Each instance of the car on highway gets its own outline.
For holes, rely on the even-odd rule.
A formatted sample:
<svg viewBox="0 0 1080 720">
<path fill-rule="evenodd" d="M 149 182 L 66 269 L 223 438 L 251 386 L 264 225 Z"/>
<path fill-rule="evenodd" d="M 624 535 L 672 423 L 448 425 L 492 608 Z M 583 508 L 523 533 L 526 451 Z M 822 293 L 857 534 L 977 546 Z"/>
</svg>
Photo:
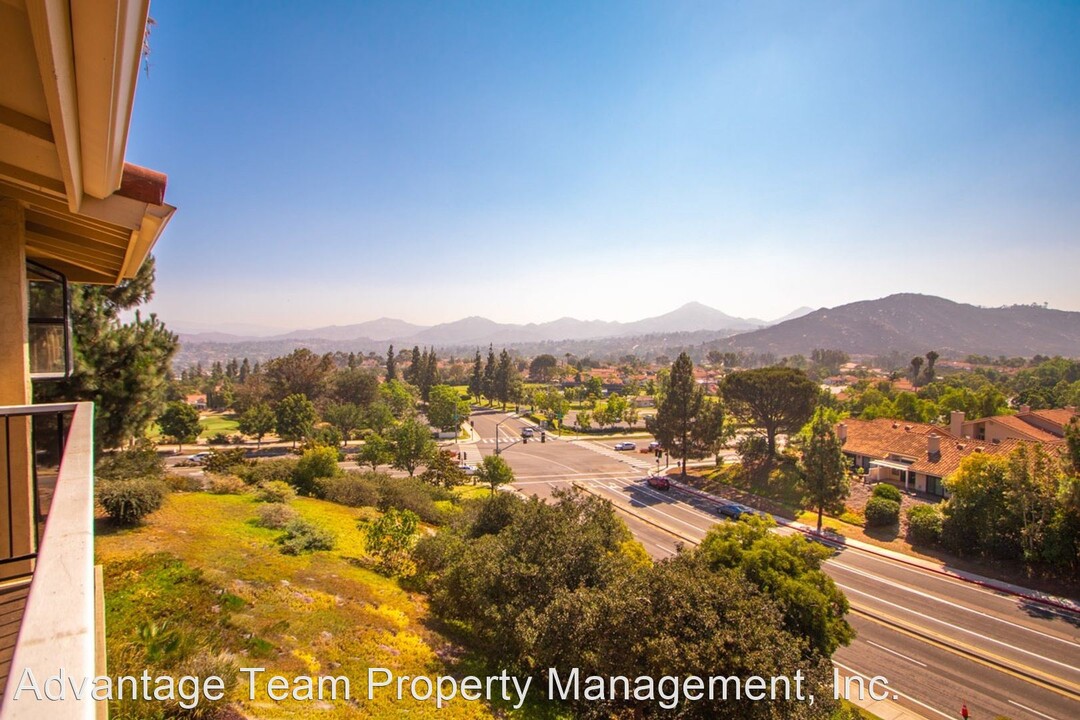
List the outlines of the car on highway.
<svg viewBox="0 0 1080 720">
<path fill-rule="evenodd" d="M 763 516 L 763 513 L 753 508 L 739 503 L 731 502 L 725 502 L 717 505 L 716 510 L 722 516 L 737 520 L 743 517 Z"/>
<path fill-rule="evenodd" d="M 636 449 L 636 444 L 632 442 L 626 441 L 615 443 L 614 448 L 617 451 L 631 451 Z"/>
<path fill-rule="evenodd" d="M 531 438 L 534 436 L 534 431 L 532 427 L 524 427 L 521 431 L 522 437 Z"/>
<path fill-rule="evenodd" d="M 650 487 L 662 490 L 667 490 L 671 488 L 671 483 L 667 477 L 658 475 L 651 475 L 646 478 L 646 482 Z"/>
<path fill-rule="evenodd" d="M 210 458 L 214 454 L 211 452 L 200 452 L 195 454 L 191 455 L 186 458 L 187 461 L 198 464 L 205 464 Z"/>
</svg>

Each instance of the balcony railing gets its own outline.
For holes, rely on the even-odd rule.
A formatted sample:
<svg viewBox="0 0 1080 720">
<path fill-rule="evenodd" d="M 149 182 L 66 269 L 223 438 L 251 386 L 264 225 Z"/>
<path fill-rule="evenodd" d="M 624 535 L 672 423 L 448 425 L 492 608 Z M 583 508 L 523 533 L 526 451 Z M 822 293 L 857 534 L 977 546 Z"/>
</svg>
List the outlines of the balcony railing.
<svg viewBox="0 0 1080 720">
<path fill-rule="evenodd" d="M 28 690 L 17 693 L 22 678 L 32 676 L 40 686 L 61 671 L 76 683 L 105 673 L 100 586 L 93 563 L 93 404 L 73 403 L 0 408 L 0 482 L 6 478 L 6 490 L 0 485 L 0 519 L 7 523 L 0 545 L 0 589 L 12 602 L 0 601 L 5 627 L 17 624 L 17 635 L 8 631 L 4 640 L 14 637 L 9 663 L 4 662 L 9 655 L 0 648 L 0 668 L 7 677 L 0 709 L 0 720 L 63 718 L 102 718 L 106 712 L 104 703 L 95 703 L 85 692 L 77 699 L 70 687 L 61 699 L 38 699 Z"/>
</svg>

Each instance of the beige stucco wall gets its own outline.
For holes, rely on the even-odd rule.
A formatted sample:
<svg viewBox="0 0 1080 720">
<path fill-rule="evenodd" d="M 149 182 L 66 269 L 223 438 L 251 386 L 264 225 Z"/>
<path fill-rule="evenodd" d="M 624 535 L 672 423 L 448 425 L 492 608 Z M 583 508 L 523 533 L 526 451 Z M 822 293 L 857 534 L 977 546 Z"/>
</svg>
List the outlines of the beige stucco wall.
<svg viewBox="0 0 1080 720">
<path fill-rule="evenodd" d="M 27 405 L 31 402 L 27 337 L 27 292 L 25 260 L 24 220 L 22 207 L 12 199 L 0 198 L 0 406 Z M 0 530 L 0 558 L 17 556 L 32 552 L 34 529 L 29 418 L 8 418 L 0 423 Z M 29 569 L 24 562 L 16 566 L 9 564 L 0 567 L 0 579 Z M 9 523 L 14 541 L 9 539 Z"/>
</svg>

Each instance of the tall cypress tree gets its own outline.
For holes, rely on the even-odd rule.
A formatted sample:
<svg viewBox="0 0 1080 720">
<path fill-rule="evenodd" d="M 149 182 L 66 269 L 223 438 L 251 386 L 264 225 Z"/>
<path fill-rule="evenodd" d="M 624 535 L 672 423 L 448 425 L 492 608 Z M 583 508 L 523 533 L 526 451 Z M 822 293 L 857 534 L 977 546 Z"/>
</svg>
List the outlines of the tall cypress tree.
<svg viewBox="0 0 1080 720">
<path fill-rule="evenodd" d="M 393 345 L 391 344 L 388 351 L 386 361 L 386 376 L 385 380 L 388 382 L 397 378 L 396 365 L 396 358 Z"/>
<path fill-rule="evenodd" d="M 483 389 L 483 361 L 478 347 L 474 359 L 473 367 L 468 387 L 469 393 L 479 402 Z"/>
<path fill-rule="evenodd" d="M 497 364 L 492 345 L 489 345 L 489 351 L 483 373 L 482 382 L 482 393 L 490 402 L 494 399 L 495 385 L 495 380 Z"/>
</svg>

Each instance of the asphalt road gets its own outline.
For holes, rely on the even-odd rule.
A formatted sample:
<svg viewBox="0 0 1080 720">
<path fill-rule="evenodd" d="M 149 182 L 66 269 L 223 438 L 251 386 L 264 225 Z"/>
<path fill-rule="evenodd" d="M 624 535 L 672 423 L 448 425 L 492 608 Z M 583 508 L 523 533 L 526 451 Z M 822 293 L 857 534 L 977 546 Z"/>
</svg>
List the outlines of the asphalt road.
<svg viewBox="0 0 1080 720">
<path fill-rule="evenodd" d="M 848 597 L 853 610 L 849 618 L 859 637 L 833 657 L 843 673 L 887 677 L 896 702 L 928 718 L 957 718 L 962 703 L 966 703 L 973 719 L 998 717 L 1062 720 L 1080 719 L 1080 617 L 850 547 L 839 551 L 824 567 Z M 674 553 L 679 543 L 693 544 L 721 519 L 708 502 L 678 491 L 661 492 L 645 486 L 641 479 L 657 466 L 651 455 L 613 451 L 614 442 L 563 441 L 549 435 L 548 443 L 522 442 L 521 430 L 527 423 L 500 413 L 478 412 L 472 418 L 481 442 L 463 445 L 471 462 L 494 452 L 497 422 L 502 454 L 515 471 L 517 491 L 546 498 L 555 490 L 575 484 L 612 502 L 650 554 L 659 559 Z"/>
</svg>

